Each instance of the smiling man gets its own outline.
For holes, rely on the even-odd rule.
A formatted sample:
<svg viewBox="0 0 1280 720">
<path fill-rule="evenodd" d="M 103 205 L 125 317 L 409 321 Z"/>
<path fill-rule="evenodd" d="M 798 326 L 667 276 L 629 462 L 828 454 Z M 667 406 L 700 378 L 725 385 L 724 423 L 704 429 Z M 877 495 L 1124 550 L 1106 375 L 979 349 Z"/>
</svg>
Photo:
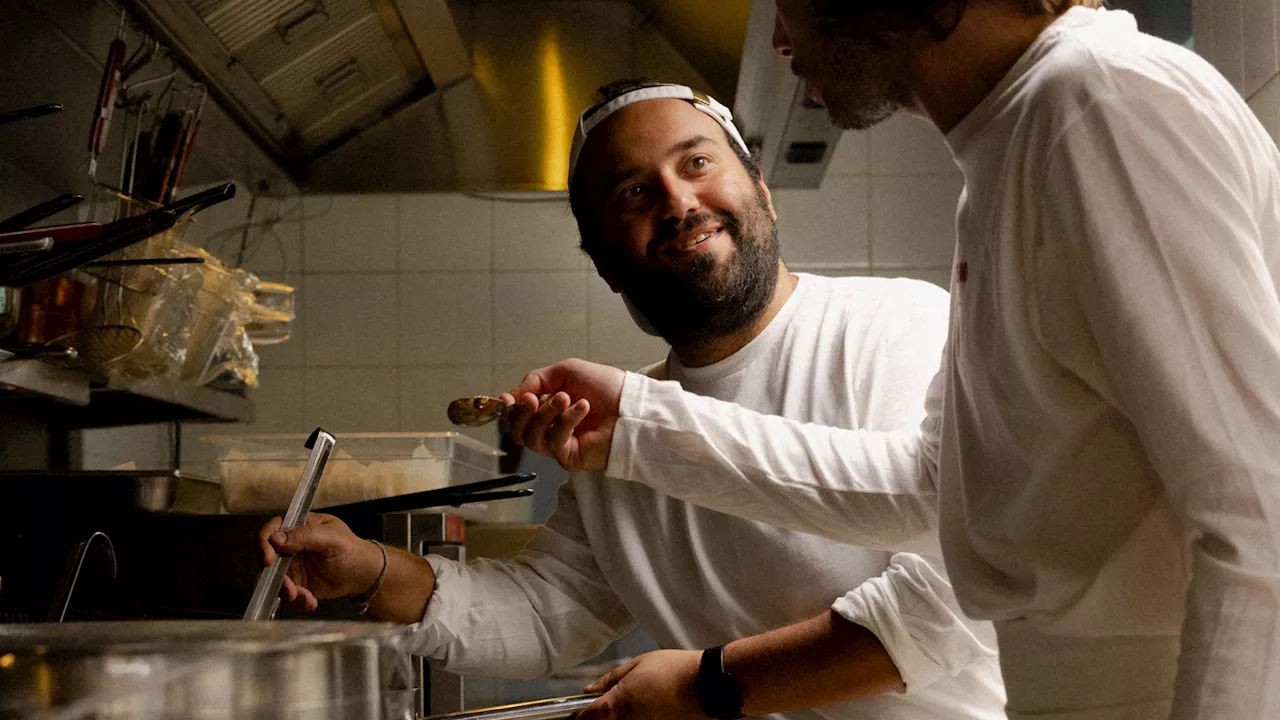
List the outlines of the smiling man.
<svg viewBox="0 0 1280 720">
<path fill-rule="evenodd" d="M 666 649 L 642 656 L 588 688 L 606 694 L 579 718 L 729 718 L 776 713 L 790 720 L 993 720 L 1002 716 L 1003 693 L 989 625 L 963 618 L 931 542 L 932 558 L 895 549 L 869 550 L 704 509 L 637 484 L 584 473 L 563 485 L 556 511 L 513 564 L 419 559 L 357 539 L 337 520 L 319 515 L 286 537 L 274 536 L 278 521 L 263 528 L 262 547 L 268 563 L 277 550 L 295 553 L 284 595 L 313 607 L 321 597 L 367 598 L 373 618 L 421 624 L 416 648 L 456 673 L 521 677 L 539 675 L 578 665 L 639 624 Z M 726 108 L 684 86 L 623 83 L 603 88 L 604 102 L 584 113 L 571 160 L 571 197 L 583 244 L 602 277 L 625 298 L 636 320 L 673 344 L 668 359 L 646 371 L 697 392 L 824 426 L 889 430 L 916 427 L 946 333 L 946 294 L 925 282 L 868 278 L 833 279 L 790 273 L 781 260 L 772 199 Z M 916 523 L 889 504 L 867 510 L 869 525 Z"/>
</svg>

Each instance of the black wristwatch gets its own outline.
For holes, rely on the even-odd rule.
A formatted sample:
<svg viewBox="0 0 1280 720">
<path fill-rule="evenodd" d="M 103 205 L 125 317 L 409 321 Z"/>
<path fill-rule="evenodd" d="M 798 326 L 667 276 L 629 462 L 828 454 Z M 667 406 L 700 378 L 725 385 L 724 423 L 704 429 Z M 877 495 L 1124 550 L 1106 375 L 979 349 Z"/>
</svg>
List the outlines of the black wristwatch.
<svg viewBox="0 0 1280 720">
<path fill-rule="evenodd" d="M 695 684 L 696 695 L 700 706 L 705 714 L 714 720 L 736 720 L 742 717 L 742 695 L 740 686 L 737 680 L 725 670 L 723 660 L 723 646 L 704 650 Z"/>
</svg>

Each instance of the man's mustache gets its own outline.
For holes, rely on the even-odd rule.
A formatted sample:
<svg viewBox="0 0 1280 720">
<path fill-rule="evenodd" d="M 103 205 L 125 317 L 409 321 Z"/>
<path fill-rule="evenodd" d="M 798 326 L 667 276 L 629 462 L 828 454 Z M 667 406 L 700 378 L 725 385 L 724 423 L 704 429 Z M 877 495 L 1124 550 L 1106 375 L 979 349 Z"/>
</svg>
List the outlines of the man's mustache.
<svg viewBox="0 0 1280 720">
<path fill-rule="evenodd" d="M 651 242 L 651 248 L 659 248 L 679 235 L 709 225 L 723 226 L 730 237 L 737 241 L 739 224 L 736 215 L 727 211 L 703 212 L 690 215 L 679 221 L 664 222 L 660 227 Z"/>
</svg>

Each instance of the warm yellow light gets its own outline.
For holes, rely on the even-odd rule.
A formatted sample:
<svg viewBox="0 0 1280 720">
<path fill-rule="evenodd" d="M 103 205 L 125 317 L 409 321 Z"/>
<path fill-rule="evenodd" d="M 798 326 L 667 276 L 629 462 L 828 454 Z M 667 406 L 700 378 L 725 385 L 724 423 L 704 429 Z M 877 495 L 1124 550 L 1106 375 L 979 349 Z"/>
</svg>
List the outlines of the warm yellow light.
<svg viewBox="0 0 1280 720">
<path fill-rule="evenodd" d="M 572 128 L 561 55 L 560 43 L 555 27 L 550 25 L 543 28 L 539 42 L 540 81 L 542 86 L 543 110 L 543 136 L 542 183 L 547 190 L 562 190 L 566 189 Z"/>
<path fill-rule="evenodd" d="M 7 669 L 13 667 L 16 662 L 16 657 L 14 653 L 8 653 L 0 657 L 0 669 Z"/>
<path fill-rule="evenodd" d="M 477 43 L 473 49 L 472 58 L 472 74 L 483 91 L 495 97 L 499 91 L 497 80 L 497 74 L 494 68 L 493 60 L 488 50 L 484 45 Z"/>
</svg>

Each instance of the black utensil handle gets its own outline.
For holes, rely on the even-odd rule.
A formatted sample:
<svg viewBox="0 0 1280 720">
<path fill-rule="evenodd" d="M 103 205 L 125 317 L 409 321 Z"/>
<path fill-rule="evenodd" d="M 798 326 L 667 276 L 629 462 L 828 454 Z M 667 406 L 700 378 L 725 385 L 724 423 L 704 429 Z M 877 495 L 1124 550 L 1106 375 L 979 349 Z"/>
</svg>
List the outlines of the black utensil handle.
<svg viewBox="0 0 1280 720">
<path fill-rule="evenodd" d="M 456 507 L 466 504 L 528 497 L 534 495 L 534 490 L 529 488 L 515 490 L 479 493 L 472 493 L 461 495 L 454 501 L 446 501 L 437 506 L 445 506 Z"/>
<path fill-rule="evenodd" d="M 65 194 L 51 200 L 41 203 L 14 215 L 0 222 L 0 232 L 8 232 L 24 229 L 33 224 L 71 207 L 83 201 L 85 196 L 77 194 Z"/>
<path fill-rule="evenodd" d="M 376 514 L 405 511 L 439 506 L 460 504 L 459 500 L 475 493 L 518 485 L 536 479 L 536 473 L 522 473 L 503 477 L 437 489 L 322 508 L 317 508 L 328 514 L 359 513 Z"/>
<path fill-rule="evenodd" d="M 12 122 L 40 117 L 61 111 L 64 107 L 60 104 L 52 103 L 1 113 L 0 114 L 0 126 Z"/>
<path fill-rule="evenodd" d="M 194 257 L 183 257 L 179 258 L 148 258 L 101 260 L 86 263 L 83 267 L 95 268 L 102 267 L 156 266 L 201 264 L 205 262 L 204 258 Z"/>
</svg>

